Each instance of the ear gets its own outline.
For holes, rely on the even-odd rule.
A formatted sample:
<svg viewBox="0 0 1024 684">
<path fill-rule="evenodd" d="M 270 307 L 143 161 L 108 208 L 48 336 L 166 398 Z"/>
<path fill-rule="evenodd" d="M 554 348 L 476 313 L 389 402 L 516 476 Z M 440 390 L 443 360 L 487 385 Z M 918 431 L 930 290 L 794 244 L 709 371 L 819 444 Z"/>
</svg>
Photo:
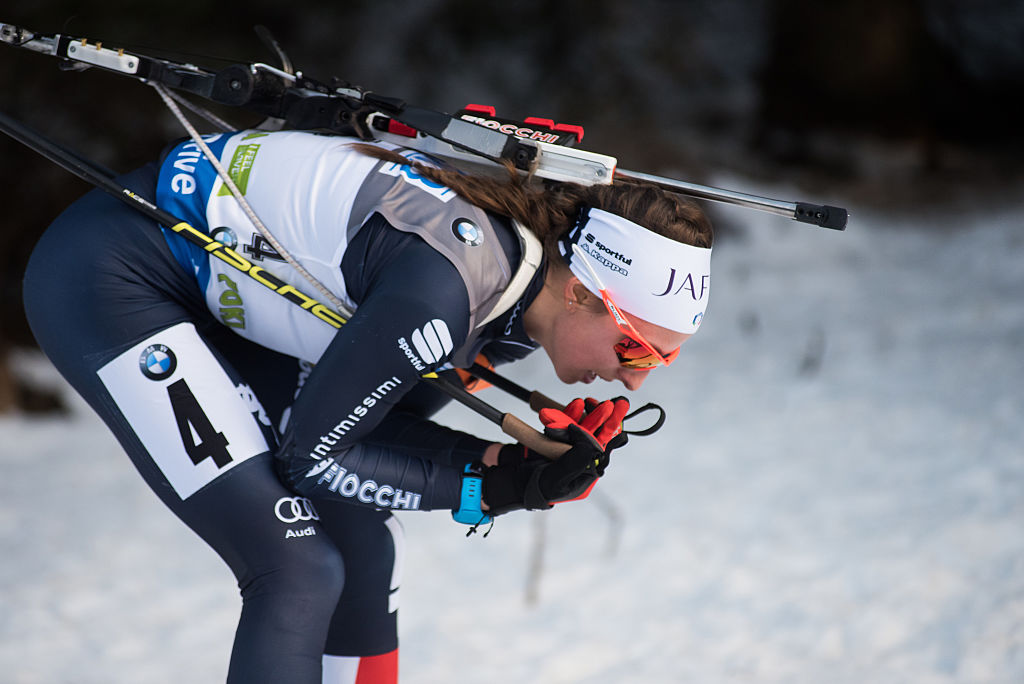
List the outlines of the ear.
<svg viewBox="0 0 1024 684">
<path fill-rule="evenodd" d="M 569 309 L 576 309 L 588 311 L 603 310 L 603 306 L 599 299 L 585 287 L 577 277 L 574 275 L 568 278 L 564 286 L 563 295 L 564 306 Z"/>
<path fill-rule="evenodd" d="M 591 296 L 589 292 L 586 288 L 575 275 L 571 275 L 566 281 L 563 287 L 563 306 L 570 310 L 584 308 L 587 298 Z"/>
</svg>

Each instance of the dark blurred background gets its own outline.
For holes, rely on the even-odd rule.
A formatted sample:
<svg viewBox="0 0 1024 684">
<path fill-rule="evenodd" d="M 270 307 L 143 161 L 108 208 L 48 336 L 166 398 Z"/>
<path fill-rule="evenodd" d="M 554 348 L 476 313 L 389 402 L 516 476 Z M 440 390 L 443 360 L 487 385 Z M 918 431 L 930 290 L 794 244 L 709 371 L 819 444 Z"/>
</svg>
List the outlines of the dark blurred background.
<svg viewBox="0 0 1024 684">
<path fill-rule="evenodd" d="M 218 3 L 184 0 L 168 3 L 38 1 L 0 10 L 0 20 L 43 33 L 59 32 L 159 56 L 167 56 L 214 68 L 234 62 L 277 62 L 252 29 L 257 23 L 268 27 L 300 70 L 324 81 L 333 76 L 426 107 L 453 111 L 470 102 L 496 105 L 500 116 L 539 116 L 586 126 L 584 148 L 617 156 L 621 167 L 706 183 L 710 173 L 799 188 L 802 200 L 905 212 L 930 212 L 965 203 L 997 202 L 1021 187 L 1024 108 L 1024 4 L 1017 0 L 621 0 L 491 3 L 474 0 L 373 0 Z M 0 45 L 0 109 L 113 169 L 127 171 L 155 157 L 165 143 L 183 132 L 152 90 L 135 81 L 98 71 L 61 72 L 55 59 Z M 21 309 L 20 280 L 27 257 L 41 232 L 61 209 L 90 188 L 7 137 L 0 137 L 0 410 L 53 410 L 58 400 L 30 386 L 3 361 L 14 348 L 34 345 Z M 238 111 L 217 110 L 240 127 L 259 120 Z M 715 217 L 721 236 L 740 235 L 730 217 Z"/>
</svg>

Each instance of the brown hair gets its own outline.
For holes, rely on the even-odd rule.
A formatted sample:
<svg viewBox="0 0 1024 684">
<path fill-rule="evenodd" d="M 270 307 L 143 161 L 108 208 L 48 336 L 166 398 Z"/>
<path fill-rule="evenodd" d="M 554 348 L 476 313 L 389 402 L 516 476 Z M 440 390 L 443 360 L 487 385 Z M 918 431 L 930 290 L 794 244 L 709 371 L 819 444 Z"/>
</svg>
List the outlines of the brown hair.
<svg viewBox="0 0 1024 684">
<path fill-rule="evenodd" d="M 582 206 L 598 208 L 617 215 L 674 240 L 699 247 L 711 248 L 713 238 L 712 227 L 704 212 L 694 203 L 647 183 L 621 179 L 610 185 L 585 186 L 572 183 L 558 183 L 546 188 L 517 173 L 512 164 L 505 164 L 509 174 L 506 179 L 463 174 L 456 170 L 432 167 L 409 159 L 395 152 L 371 145 L 358 143 L 351 145 L 364 154 L 403 165 L 411 165 L 418 174 L 450 188 L 463 198 L 482 209 L 516 219 L 529 228 L 540 240 L 550 264 L 562 264 L 557 240 L 572 226 Z"/>
</svg>

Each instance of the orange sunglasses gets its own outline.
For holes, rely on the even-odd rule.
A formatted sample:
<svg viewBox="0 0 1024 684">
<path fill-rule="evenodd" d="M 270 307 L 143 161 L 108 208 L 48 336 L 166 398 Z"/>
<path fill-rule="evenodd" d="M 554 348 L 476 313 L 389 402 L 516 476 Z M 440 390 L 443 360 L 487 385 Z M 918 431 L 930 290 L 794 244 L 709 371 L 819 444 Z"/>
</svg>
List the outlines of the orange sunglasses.
<svg viewBox="0 0 1024 684">
<path fill-rule="evenodd" d="M 614 302 L 580 247 L 574 243 L 572 249 L 584 264 L 597 285 L 606 308 L 625 338 L 613 346 L 621 367 L 633 369 L 647 369 L 662 365 L 669 366 L 680 353 L 681 347 L 678 347 L 664 355 L 657 350 L 629 321 Z"/>
</svg>

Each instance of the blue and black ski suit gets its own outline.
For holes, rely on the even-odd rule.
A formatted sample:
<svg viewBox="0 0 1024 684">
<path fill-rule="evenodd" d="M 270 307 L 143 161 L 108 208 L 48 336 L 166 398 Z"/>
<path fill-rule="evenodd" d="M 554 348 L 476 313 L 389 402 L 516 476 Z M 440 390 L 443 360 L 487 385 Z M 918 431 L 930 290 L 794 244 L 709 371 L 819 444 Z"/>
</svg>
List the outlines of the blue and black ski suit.
<svg viewBox="0 0 1024 684">
<path fill-rule="evenodd" d="M 297 132 L 244 131 L 205 138 L 255 211 L 286 250 L 356 313 L 338 330 L 257 280 L 264 271 L 313 297 L 317 292 L 263 239 L 191 140 L 171 146 L 160 161 L 120 178 L 122 183 L 246 257 L 254 266 L 248 276 L 109 196 L 93 190 L 60 215 L 35 248 L 24 281 L 26 313 L 41 349 L 112 430 L 146 482 L 168 507 L 222 557 L 237 577 L 244 602 L 231 658 L 229 682 L 338 682 L 393 681 L 397 652 L 396 618 L 402 533 L 392 511 L 459 508 L 462 466 L 481 457 L 489 442 L 429 421 L 447 399 L 416 379 L 425 372 L 468 366 L 481 352 L 498 365 L 534 351 L 520 315 L 540 290 L 545 267 L 538 268 L 511 300 L 504 295 L 524 252 L 521 226 L 483 211 L 417 174 L 411 166 L 378 160 L 351 148 L 349 139 Z"/>
</svg>

